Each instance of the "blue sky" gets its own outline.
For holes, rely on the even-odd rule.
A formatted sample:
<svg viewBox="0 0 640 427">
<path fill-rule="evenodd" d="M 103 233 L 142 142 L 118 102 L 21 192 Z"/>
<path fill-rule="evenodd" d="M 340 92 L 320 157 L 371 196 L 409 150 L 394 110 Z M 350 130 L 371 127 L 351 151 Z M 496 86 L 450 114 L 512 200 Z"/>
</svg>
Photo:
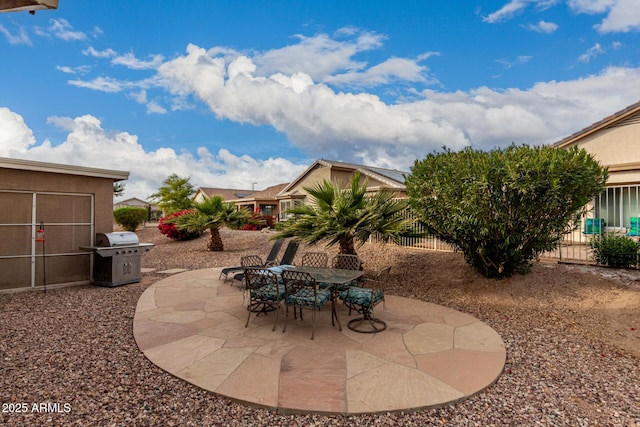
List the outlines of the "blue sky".
<svg viewBox="0 0 640 427">
<path fill-rule="evenodd" d="M 487 150 L 515 143 L 550 144 L 640 100 L 640 8 L 636 0 L 350 1 L 206 1 L 178 2 L 95 2 L 60 0 L 58 10 L 0 13 L 0 156 L 130 171 L 124 196 L 146 198 L 172 173 L 190 177 L 194 186 L 244 188 L 261 188 L 292 180 L 318 157 L 409 171 L 414 161 L 444 146 L 457 150 L 469 146 Z"/>
</svg>

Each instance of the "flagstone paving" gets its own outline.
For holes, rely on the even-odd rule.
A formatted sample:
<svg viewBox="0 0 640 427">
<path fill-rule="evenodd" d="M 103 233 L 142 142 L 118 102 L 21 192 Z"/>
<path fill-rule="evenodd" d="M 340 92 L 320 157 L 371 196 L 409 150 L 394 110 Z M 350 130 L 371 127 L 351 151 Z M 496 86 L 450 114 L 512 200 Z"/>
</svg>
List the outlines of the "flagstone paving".
<svg viewBox="0 0 640 427">
<path fill-rule="evenodd" d="M 330 309 L 322 310 L 316 320 L 315 340 L 311 340 L 311 315 L 302 320 L 289 318 L 286 332 L 282 333 L 284 318 L 279 318 L 276 330 L 272 332 L 274 315 L 252 317 L 249 326 L 245 328 L 247 316 L 246 303 L 239 287 L 219 280 L 220 268 L 184 272 L 164 279 L 150 286 L 142 295 L 137 306 L 133 328 L 134 336 L 140 349 L 150 361 L 171 374 L 212 392 L 283 413 L 358 414 L 428 408 L 456 402 L 479 392 L 495 382 L 503 370 L 506 354 L 504 342 L 494 330 L 474 317 L 439 305 L 390 295 L 386 296 L 386 307 L 376 306 L 375 314 L 389 325 L 387 330 L 376 334 L 361 334 L 344 327 L 342 331 L 331 326 Z M 344 326 L 349 321 L 348 311 L 340 304 L 338 314 Z"/>
</svg>

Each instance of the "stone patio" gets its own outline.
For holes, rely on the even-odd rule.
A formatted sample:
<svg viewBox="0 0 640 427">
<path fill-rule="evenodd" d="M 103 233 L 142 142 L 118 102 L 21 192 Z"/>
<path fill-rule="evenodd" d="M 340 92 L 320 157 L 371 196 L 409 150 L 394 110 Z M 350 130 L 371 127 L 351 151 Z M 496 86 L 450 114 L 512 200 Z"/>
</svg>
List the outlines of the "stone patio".
<svg viewBox="0 0 640 427">
<path fill-rule="evenodd" d="M 388 330 L 375 334 L 360 334 L 345 328 L 349 318 L 347 309 L 340 304 L 337 311 L 344 330 L 331 326 L 330 310 L 321 310 L 317 318 L 315 339 L 311 340 L 311 315 L 306 311 L 304 320 L 289 318 L 286 333 L 282 333 L 284 319 L 281 314 L 275 331 L 272 330 L 275 313 L 257 317 L 252 315 L 249 327 L 245 328 L 247 313 L 239 283 L 230 286 L 218 279 L 221 268 L 183 272 L 166 278 L 150 286 L 139 299 L 134 320 L 134 338 L 147 358 L 162 369 L 199 387 L 230 398 L 285 413 L 307 412 L 329 414 L 350 414 L 413 410 L 451 404 L 481 391 L 495 382 L 503 370 L 506 355 L 504 342 L 494 330 L 470 315 L 435 304 L 387 295 L 385 308 L 377 306 L 374 314 L 388 324 Z"/>
</svg>

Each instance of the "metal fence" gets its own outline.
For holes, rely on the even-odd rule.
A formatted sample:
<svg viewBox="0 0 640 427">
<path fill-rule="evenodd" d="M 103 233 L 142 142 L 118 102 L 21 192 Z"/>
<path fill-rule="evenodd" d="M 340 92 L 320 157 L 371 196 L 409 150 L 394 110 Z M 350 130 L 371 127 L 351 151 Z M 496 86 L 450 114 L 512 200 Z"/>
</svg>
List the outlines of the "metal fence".
<svg viewBox="0 0 640 427">
<path fill-rule="evenodd" d="M 589 244 L 594 237 L 603 234 L 612 234 L 624 236 L 637 240 L 640 238 L 640 185 L 628 185 L 626 186 L 614 186 L 608 187 L 587 206 L 587 213 L 576 226 L 573 231 L 564 235 L 557 249 L 553 251 L 544 253 L 540 258 L 547 259 L 553 259 L 564 262 L 587 263 L 594 262 Z M 407 238 L 402 239 L 401 245 L 404 246 L 439 251 L 453 251 L 455 247 L 441 241 L 434 236 L 427 236 L 423 237 Z M 425 231 L 422 224 L 416 222 L 415 233 L 421 233 Z M 415 217 L 415 213 L 408 209 L 404 214 L 405 218 Z"/>
</svg>

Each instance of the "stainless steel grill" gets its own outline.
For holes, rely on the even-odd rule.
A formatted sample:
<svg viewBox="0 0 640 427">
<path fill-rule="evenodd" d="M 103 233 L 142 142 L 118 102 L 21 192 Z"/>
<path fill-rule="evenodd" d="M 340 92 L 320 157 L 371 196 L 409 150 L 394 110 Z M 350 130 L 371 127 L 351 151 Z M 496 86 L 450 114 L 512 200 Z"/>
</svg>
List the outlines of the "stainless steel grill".
<svg viewBox="0 0 640 427">
<path fill-rule="evenodd" d="M 83 247 L 79 249 L 90 251 L 95 254 L 93 261 L 93 276 L 92 281 L 95 285 L 112 287 L 132 283 L 138 282 L 142 279 L 141 268 L 141 255 L 147 252 L 153 248 L 155 244 L 147 243 L 140 243 L 137 235 L 132 232 L 115 232 L 111 233 L 97 233 L 95 246 Z"/>
</svg>

